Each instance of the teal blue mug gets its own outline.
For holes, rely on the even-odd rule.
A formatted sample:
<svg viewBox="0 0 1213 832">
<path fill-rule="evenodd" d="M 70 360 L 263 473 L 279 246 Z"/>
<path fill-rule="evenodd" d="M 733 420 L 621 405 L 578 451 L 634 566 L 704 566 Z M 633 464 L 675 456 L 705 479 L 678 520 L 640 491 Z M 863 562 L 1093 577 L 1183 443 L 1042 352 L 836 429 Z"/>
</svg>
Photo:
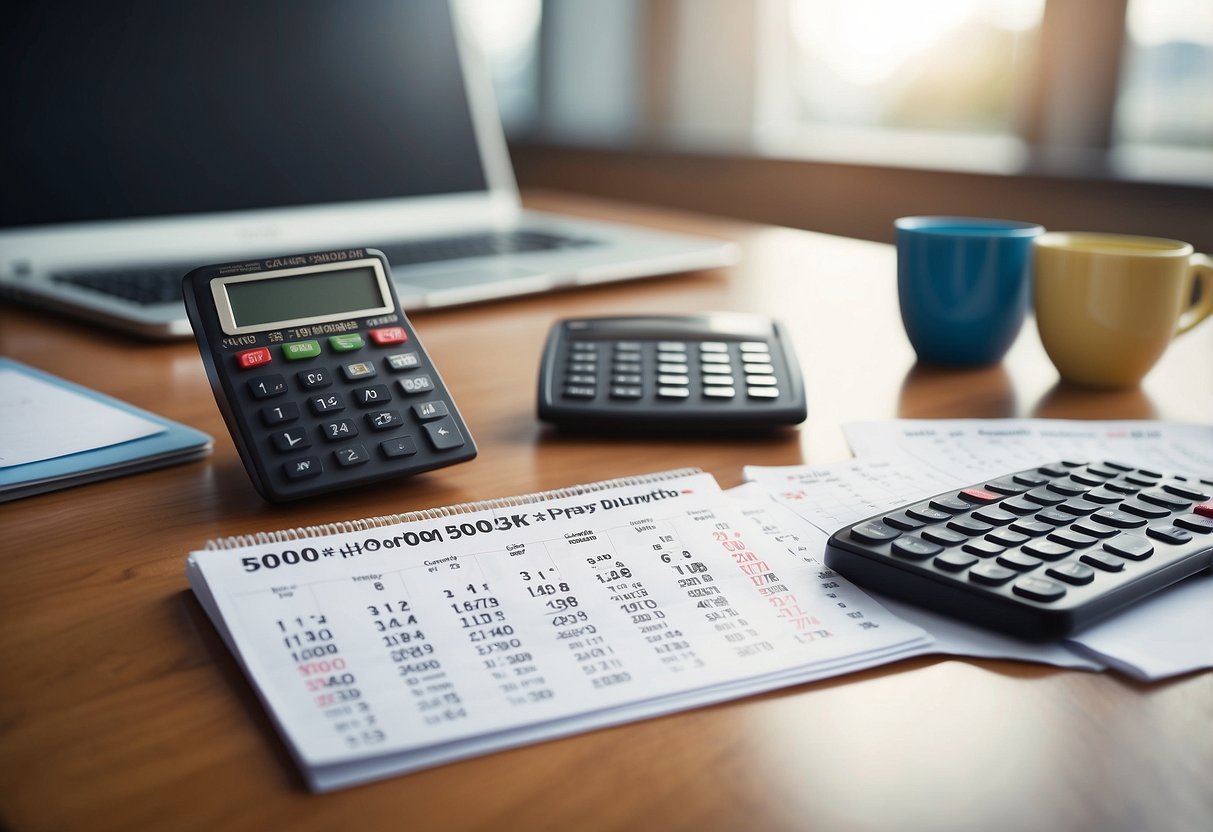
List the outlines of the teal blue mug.
<svg viewBox="0 0 1213 832">
<path fill-rule="evenodd" d="M 937 364 L 977 366 L 999 362 L 1020 332 L 1028 308 L 1034 239 L 1045 230 L 1035 223 L 999 219 L 923 216 L 895 220 L 899 303 L 905 329 L 920 361 Z"/>
</svg>

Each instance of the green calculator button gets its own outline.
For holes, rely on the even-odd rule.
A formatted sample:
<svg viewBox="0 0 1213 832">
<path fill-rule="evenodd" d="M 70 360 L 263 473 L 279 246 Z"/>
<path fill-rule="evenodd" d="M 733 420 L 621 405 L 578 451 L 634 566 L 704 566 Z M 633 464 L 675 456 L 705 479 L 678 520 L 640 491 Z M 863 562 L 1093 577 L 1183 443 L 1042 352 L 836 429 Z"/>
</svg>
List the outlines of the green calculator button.
<svg viewBox="0 0 1213 832">
<path fill-rule="evenodd" d="M 346 352 L 362 348 L 364 345 L 364 339 L 360 333 L 353 333 L 349 334 L 335 335 L 329 337 L 329 345 L 334 352 Z"/>
<path fill-rule="evenodd" d="M 282 344 L 282 350 L 284 358 L 291 360 L 297 360 L 311 358 L 321 355 L 321 348 L 318 340 L 309 340 L 307 341 L 290 342 Z"/>
</svg>

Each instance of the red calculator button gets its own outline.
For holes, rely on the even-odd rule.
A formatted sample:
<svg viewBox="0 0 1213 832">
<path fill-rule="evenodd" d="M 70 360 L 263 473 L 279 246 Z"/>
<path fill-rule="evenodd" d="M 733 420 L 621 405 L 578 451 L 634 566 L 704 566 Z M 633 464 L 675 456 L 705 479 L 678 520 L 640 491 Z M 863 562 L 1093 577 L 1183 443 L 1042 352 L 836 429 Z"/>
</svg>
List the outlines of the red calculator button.
<svg viewBox="0 0 1213 832">
<path fill-rule="evenodd" d="M 993 502 L 1001 499 L 1002 495 L 997 493 L 978 488 L 968 488 L 958 493 L 962 499 L 972 503 L 982 503 Z"/>
<path fill-rule="evenodd" d="M 238 364 L 241 368 L 246 369 L 262 365 L 271 361 L 271 354 L 268 348 L 263 347 L 259 348 L 242 351 L 235 355 Z"/>
<path fill-rule="evenodd" d="M 385 327 L 369 330 L 368 334 L 373 342 L 377 345 L 382 346 L 402 343 L 408 340 L 407 332 L 401 327 Z"/>
<path fill-rule="evenodd" d="M 1205 517 L 1213 518 L 1213 502 L 1206 502 L 1195 506 L 1193 510 L 1195 514 Z"/>
</svg>

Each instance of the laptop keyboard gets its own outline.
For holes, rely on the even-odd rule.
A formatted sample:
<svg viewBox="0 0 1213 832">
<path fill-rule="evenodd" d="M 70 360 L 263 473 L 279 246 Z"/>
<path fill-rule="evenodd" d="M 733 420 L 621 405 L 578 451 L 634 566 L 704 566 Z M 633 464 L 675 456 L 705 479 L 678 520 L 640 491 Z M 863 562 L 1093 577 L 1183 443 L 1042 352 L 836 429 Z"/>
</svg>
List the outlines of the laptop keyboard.
<svg viewBox="0 0 1213 832">
<path fill-rule="evenodd" d="M 519 230 L 512 232 L 492 232 L 375 246 L 383 251 L 393 266 L 497 255 L 577 248 L 595 244 L 597 240 L 532 231 Z M 181 279 L 197 264 L 181 264 L 121 269 L 113 269 L 58 273 L 51 276 L 53 281 L 71 284 L 125 299 L 143 305 L 182 302 Z"/>
</svg>

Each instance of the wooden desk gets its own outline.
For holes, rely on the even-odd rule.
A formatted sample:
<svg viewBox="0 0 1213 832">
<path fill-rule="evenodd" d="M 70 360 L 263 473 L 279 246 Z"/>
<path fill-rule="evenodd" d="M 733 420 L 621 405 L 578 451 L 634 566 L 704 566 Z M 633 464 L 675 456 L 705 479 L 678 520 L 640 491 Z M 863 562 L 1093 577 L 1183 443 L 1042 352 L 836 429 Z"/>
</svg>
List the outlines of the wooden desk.
<svg viewBox="0 0 1213 832">
<path fill-rule="evenodd" d="M 540 194 L 531 204 L 733 238 L 745 247 L 741 266 L 415 316 L 415 323 L 455 393 L 482 449 L 477 461 L 385 488 L 278 508 L 257 499 L 227 436 L 192 342 L 154 346 L 13 307 L 0 308 L 0 352 L 210 432 L 217 439 L 215 455 L 204 461 L 0 505 L 0 825 L 12 829 L 656 829 L 1141 830 L 1213 828 L 1213 672 L 1145 687 L 1112 674 L 1090 674 L 1008 662 L 924 658 L 717 706 L 514 750 L 327 795 L 310 795 L 252 690 L 186 586 L 185 554 L 211 537 L 465 502 L 680 466 L 701 465 L 727 487 L 739 483 L 743 464 L 825 463 L 848 457 L 840 425 L 853 420 L 898 417 L 1051 417 L 1210 420 L 1213 400 L 1213 324 L 1178 340 L 1139 391 L 1094 394 L 1059 386 L 1030 322 L 1001 366 L 963 373 L 917 368 L 897 316 L 894 252 L 883 245 Z M 722 309 L 775 313 L 790 325 L 805 374 L 811 419 L 801 430 L 774 438 L 732 441 L 565 438 L 534 420 L 535 369 L 548 326 L 560 316 Z"/>
</svg>

